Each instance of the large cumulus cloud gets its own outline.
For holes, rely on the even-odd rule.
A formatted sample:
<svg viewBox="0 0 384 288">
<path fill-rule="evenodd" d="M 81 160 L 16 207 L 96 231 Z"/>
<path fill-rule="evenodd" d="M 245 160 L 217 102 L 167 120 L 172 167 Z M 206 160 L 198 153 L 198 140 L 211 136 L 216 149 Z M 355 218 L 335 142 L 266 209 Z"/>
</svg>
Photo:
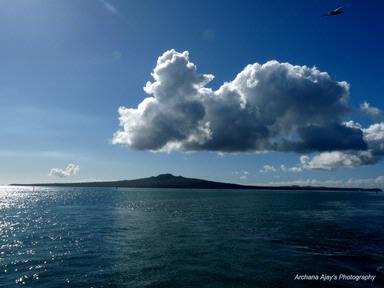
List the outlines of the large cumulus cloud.
<svg viewBox="0 0 384 288">
<path fill-rule="evenodd" d="M 195 64 L 189 61 L 189 55 L 187 51 L 180 53 L 174 50 L 168 50 L 159 58 L 152 74 L 154 81 L 147 83 L 144 89 L 148 96 L 135 108 L 119 107 L 121 129 L 114 134 L 113 143 L 126 145 L 134 149 L 155 151 L 170 150 L 195 151 L 202 150 L 225 152 L 260 151 L 291 151 L 298 152 L 367 150 L 367 144 L 364 140 L 362 130 L 357 127 L 347 126 L 341 123 L 350 110 L 348 105 L 349 85 L 345 82 L 339 82 L 331 78 L 328 73 L 319 71 L 316 67 L 299 66 L 273 61 L 262 64 L 255 63 L 247 66 L 231 81 L 225 83 L 215 91 L 205 86 L 215 77 L 209 74 L 199 74 Z"/>
</svg>

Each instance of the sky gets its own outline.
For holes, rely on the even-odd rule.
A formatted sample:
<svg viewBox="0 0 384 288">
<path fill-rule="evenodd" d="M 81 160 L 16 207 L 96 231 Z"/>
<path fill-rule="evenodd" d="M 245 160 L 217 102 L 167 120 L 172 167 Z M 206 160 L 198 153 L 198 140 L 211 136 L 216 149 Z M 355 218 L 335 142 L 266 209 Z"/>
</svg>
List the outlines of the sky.
<svg viewBox="0 0 384 288">
<path fill-rule="evenodd" d="M 40 182 L 59 182 L 130 179 L 166 173 L 213 180 L 246 184 L 298 184 L 352 186 L 384 186 L 384 134 L 382 73 L 384 44 L 384 3 L 380 1 L 333 1 L 329 0 L 259 1 L 124 1 L 112 0 L 96 1 L 0 0 L 0 184 Z M 321 17 L 325 12 L 344 5 L 345 14 L 334 17 Z"/>
</svg>

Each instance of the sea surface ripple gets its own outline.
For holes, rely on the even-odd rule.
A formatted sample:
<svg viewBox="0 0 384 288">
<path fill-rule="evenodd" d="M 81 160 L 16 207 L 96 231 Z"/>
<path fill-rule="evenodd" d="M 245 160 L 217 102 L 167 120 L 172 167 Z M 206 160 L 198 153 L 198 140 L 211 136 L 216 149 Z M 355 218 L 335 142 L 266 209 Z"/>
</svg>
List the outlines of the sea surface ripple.
<svg viewBox="0 0 384 288">
<path fill-rule="evenodd" d="M 236 190 L 67 188 L 39 188 L 2 186 L 0 192 L 0 287 L 178 287 L 384 287 L 384 193 L 358 192 L 260 191 Z M 374 282 L 341 281 L 332 283 L 294 280 L 295 274 L 341 274 L 368 275 L 377 275 Z"/>
</svg>

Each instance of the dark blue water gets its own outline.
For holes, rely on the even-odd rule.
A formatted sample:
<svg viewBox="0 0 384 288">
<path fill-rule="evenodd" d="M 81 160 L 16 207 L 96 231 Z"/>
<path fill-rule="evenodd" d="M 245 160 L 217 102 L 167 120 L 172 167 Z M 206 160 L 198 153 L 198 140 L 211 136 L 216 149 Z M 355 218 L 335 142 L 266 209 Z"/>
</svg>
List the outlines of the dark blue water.
<svg viewBox="0 0 384 288">
<path fill-rule="evenodd" d="M 384 287 L 384 195 L 362 192 L 310 192 L 207 190 L 138 189 L 90 189 L 46 188 L 38 189 L 1 187 L 0 195 L 0 287 L 126 287 L 329 287 Z M 338 281 L 333 283 L 294 280 L 295 274 L 323 274 L 376 275 L 375 281 Z"/>
</svg>

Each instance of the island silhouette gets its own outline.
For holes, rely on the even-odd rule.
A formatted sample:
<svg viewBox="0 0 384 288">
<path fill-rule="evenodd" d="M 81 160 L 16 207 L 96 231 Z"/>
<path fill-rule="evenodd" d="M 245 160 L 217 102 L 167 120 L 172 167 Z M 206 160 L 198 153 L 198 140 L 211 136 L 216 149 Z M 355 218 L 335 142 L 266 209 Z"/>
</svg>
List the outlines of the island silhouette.
<svg viewBox="0 0 384 288">
<path fill-rule="evenodd" d="M 82 182 L 64 183 L 43 183 L 21 184 L 11 184 L 11 186 L 31 186 L 54 187 L 102 187 L 125 188 L 167 188 L 190 189 L 239 189 L 262 190 L 302 190 L 325 191 L 360 191 L 381 192 L 382 190 L 378 188 L 367 188 L 345 187 L 306 186 L 291 185 L 283 186 L 246 185 L 231 183 L 218 182 L 194 178 L 189 178 L 181 176 L 175 176 L 169 173 L 144 178 L 129 180 L 105 181 Z"/>
</svg>

